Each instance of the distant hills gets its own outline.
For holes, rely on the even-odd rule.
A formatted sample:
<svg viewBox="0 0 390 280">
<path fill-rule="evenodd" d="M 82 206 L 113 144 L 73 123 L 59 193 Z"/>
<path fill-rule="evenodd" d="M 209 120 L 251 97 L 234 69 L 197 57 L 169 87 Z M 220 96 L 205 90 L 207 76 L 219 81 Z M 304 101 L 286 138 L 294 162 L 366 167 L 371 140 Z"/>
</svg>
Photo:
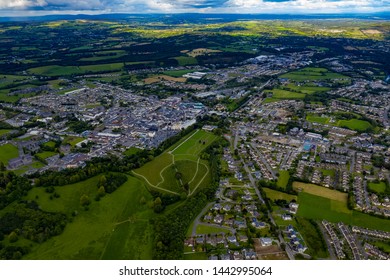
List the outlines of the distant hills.
<svg viewBox="0 0 390 280">
<path fill-rule="evenodd" d="M 135 21 L 137 22 L 144 21 L 148 22 L 157 20 L 166 23 L 178 24 L 183 23 L 203 23 L 207 22 L 218 23 L 228 22 L 240 20 L 305 20 L 332 19 L 353 19 L 376 20 L 390 20 L 390 12 L 380 12 L 382 13 L 364 14 L 284 14 L 200 14 L 196 13 L 176 14 L 109 14 L 89 15 L 85 14 L 71 15 L 51 15 L 27 17 L 0 17 L 0 22 L 25 21 L 46 21 L 69 20 L 112 20 Z"/>
</svg>

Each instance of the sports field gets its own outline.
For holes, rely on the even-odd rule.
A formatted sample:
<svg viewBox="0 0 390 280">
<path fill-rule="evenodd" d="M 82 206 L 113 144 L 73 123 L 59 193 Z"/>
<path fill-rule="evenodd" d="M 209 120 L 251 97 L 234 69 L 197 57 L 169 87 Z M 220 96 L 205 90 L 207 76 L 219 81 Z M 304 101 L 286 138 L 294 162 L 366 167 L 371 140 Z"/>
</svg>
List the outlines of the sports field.
<svg viewBox="0 0 390 280">
<path fill-rule="evenodd" d="M 210 180 L 208 162 L 200 159 L 199 154 L 218 138 L 214 134 L 201 130 L 196 130 L 163 153 L 152 161 L 146 164 L 142 167 L 133 171 L 133 174 L 139 178 L 142 178 L 152 189 L 173 194 L 178 194 L 185 192 L 191 196 L 197 189 L 207 185 Z M 184 186 L 188 184 L 188 189 Z"/>
</svg>

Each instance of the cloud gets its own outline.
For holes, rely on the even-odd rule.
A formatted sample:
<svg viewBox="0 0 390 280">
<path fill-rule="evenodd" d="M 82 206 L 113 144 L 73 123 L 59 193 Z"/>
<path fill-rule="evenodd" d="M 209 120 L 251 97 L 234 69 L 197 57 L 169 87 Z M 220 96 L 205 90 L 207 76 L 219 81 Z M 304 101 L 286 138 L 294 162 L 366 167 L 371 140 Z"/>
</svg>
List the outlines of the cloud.
<svg viewBox="0 0 390 280">
<path fill-rule="evenodd" d="M 135 13 L 164 12 L 196 12 L 198 11 L 234 13 L 323 13 L 365 12 L 386 11 L 390 11 L 390 0 L 0 0 L 0 9 L 4 10 L 43 11 L 91 11 L 112 12 Z"/>
</svg>

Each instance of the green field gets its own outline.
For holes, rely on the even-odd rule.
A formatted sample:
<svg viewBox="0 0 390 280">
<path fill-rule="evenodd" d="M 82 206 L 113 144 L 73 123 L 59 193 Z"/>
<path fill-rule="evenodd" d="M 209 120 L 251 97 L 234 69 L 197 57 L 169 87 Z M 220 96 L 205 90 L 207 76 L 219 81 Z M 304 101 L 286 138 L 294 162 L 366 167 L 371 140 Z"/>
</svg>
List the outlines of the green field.
<svg viewBox="0 0 390 280">
<path fill-rule="evenodd" d="M 309 219 L 320 220 L 320 221 L 324 219 L 334 223 L 343 222 L 350 225 L 354 225 L 368 228 L 388 231 L 390 228 L 390 220 L 383 219 L 359 212 L 348 209 L 345 202 L 335 200 L 310 194 L 305 192 L 300 192 L 298 198 L 299 207 L 297 215 Z"/>
<path fill-rule="evenodd" d="M 356 119 L 353 119 L 349 120 L 342 120 L 338 121 L 337 125 L 341 127 L 343 127 L 360 132 L 363 132 L 367 130 L 367 129 L 371 129 L 373 128 L 371 124 L 369 122 L 361 120 Z"/>
<path fill-rule="evenodd" d="M 18 148 L 11 144 L 6 144 L 1 146 L 0 147 L 0 161 L 4 163 L 4 165 L 8 165 L 8 161 L 11 159 L 16 158 L 20 155 L 19 154 Z"/>
<path fill-rule="evenodd" d="M 322 117 L 315 115 L 309 114 L 308 116 L 307 114 L 306 120 L 308 120 L 308 121 L 322 124 L 326 124 L 328 123 L 330 119 L 327 117 Z"/>
<path fill-rule="evenodd" d="M 285 78 L 299 82 L 304 81 L 319 81 L 326 80 L 339 79 L 343 79 L 348 80 L 349 78 L 340 74 L 331 72 L 324 68 L 318 68 L 308 67 L 297 71 L 295 71 L 282 75 L 281 78 Z"/>
<path fill-rule="evenodd" d="M 97 72 L 109 72 L 121 70 L 125 65 L 122 63 L 113 63 L 109 64 L 102 64 L 83 66 L 66 66 L 54 65 L 31 68 L 28 71 L 32 74 L 36 75 L 51 76 L 64 76 Z"/>
<path fill-rule="evenodd" d="M 53 148 L 54 150 L 56 143 L 54 141 L 50 141 L 45 143 L 42 145 L 50 148 Z"/>
<path fill-rule="evenodd" d="M 57 154 L 58 153 L 47 151 L 44 152 L 35 154 L 37 155 L 36 156 L 42 159 L 44 159 L 44 160 Z"/>
<path fill-rule="evenodd" d="M 277 99 L 302 99 L 306 96 L 305 95 L 304 93 L 299 93 L 285 90 L 279 89 L 272 89 L 274 90 L 266 91 L 272 93 L 272 98 Z"/>
<path fill-rule="evenodd" d="M 41 244 L 35 245 L 31 253 L 25 256 L 26 259 L 152 259 L 153 229 L 149 219 L 154 215 L 153 210 L 148 207 L 148 203 L 153 199 L 142 183 L 137 179 L 132 177 L 112 194 L 108 194 L 96 203 L 93 199 L 88 211 L 82 209 L 79 202 L 82 194 L 94 195 L 97 191 L 96 185 L 99 177 L 95 177 L 86 181 L 71 185 L 54 188 L 61 198 L 50 200 L 42 188 L 34 188 L 28 195 L 28 199 L 34 199 L 38 196 L 37 202 L 44 211 L 59 211 L 67 213 L 77 210 L 78 214 L 66 227 L 63 233 Z M 142 205 L 143 198 L 146 202 Z"/>
<path fill-rule="evenodd" d="M 184 254 L 184 260 L 207 260 L 208 258 L 207 259 L 207 254 L 204 252 L 197 252 L 195 253 L 190 253 Z"/>
<path fill-rule="evenodd" d="M 199 225 L 198 225 L 196 229 L 196 234 L 213 234 L 226 233 L 230 233 L 231 231 L 227 229 L 223 228 L 221 228 L 218 226 Z"/>
<path fill-rule="evenodd" d="M 368 185 L 369 190 L 373 191 L 377 193 L 384 193 L 386 189 L 386 184 L 385 182 L 381 182 L 377 183 L 369 182 Z"/>
<path fill-rule="evenodd" d="M 187 191 L 189 195 L 193 194 L 197 189 L 207 185 L 210 181 L 210 177 L 208 163 L 204 160 L 200 160 L 199 156 L 201 152 L 218 138 L 214 134 L 201 130 L 196 130 L 168 149 L 163 153 L 150 162 L 146 163 L 143 167 L 133 171 L 133 174 L 142 179 L 153 189 L 174 194 L 179 194 Z M 187 182 L 189 186 L 189 190 L 185 190 L 184 186 Z"/>
<path fill-rule="evenodd" d="M 124 155 L 129 156 L 136 154 L 137 152 L 141 150 L 141 149 L 134 147 L 132 147 L 130 148 L 124 152 Z"/>
<path fill-rule="evenodd" d="M 313 85 L 310 83 L 303 85 L 299 85 L 291 84 L 291 83 L 282 87 L 287 89 L 285 90 L 297 91 L 301 93 L 308 94 L 312 94 L 316 92 L 325 92 L 330 90 L 330 88 L 326 87 L 322 87 Z"/>
<path fill-rule="evenodd" d="M 184 56 L 180 56 L 178 57 L 174 57 L 178 62 L 180 66 L 193 65 L 197 64 L 198 62 L 196 58 L 194 57 Z"/>
<path fill-rule="evenodd" d="M 11 130 L 4 129 L 0 129 L 0 137 L 9 133 Z"/>
<path fill-rule="evenodd" d="M 81 137 L 72 136 L 69 136 L 65 137 L 65 138 L 63 142 L 64 144 L 68 144 L 72 146 L 73 147 L 80 142 L 84 140 L 85 140 L 85 139 Z"/>
<path fill-rule="evenodd" d="M 285 200 L 288 202 L 292 200 L 296 200 L 297 202 L 297 197 L 296 195 L 292 195 L 281 192 L 267 188 L 263 188 L 264 192 L 265 191 L 267 198 L 269 198 L 271 200 L 276 200 L 280 199 L 281 200 Z"/>
<path fill-rule="evenodd" d="M 348 197 L 349 196 L 345 193 L 334 190 L 329 189 L 324 187 L 313 184 L 309 184 L 300 182 L 294 182 L 293 185 L 293 189 L 298 191 L 302 191 L 313 195 L 322 197 L 326 198 L 346 204 Z"/>
<path fill-rule="evenodd" d="M 279 176 L 276 184 L 277 186 L 277 187 L 285 189 L 286 188 L 289 181 L 290 177 L 289 171 L 285 170 L 281 170 L 279 173 Z"/>
</svg>

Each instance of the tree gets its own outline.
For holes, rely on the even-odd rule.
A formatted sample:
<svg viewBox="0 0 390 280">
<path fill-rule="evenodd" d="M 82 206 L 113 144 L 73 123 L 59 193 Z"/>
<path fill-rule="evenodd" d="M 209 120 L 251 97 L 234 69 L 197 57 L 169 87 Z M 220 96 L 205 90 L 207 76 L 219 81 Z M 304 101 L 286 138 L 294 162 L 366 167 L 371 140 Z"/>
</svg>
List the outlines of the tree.
<svg viewBox="0 0 390 280">
<path fill-rule="evenodd" d="M 106 194 L 104 186 L 101 186 L 98 190 L 98 196 L 101 197 L 102 197 Z"/>
<path fill-rule="evenodd" d="M 162 201 L 160 197 L 158 197 L 154 200 L 153 204 L 154 210 L 156 213 L 161 213 L 164 209 L 163 204 L 162 206 Z"/>
<path fill-rule="evenodd" d="M 14 231 L 13 231 L 9 234 L 8 239 L 9 237 L 9 242 L 12 243 L 16 242 L 18 240 L 18 236 L 16 232 Z"/>
<path fill-rule="evenodd" d="M 5 171 L 6 169 L 6 168 L 3 162 L 0 161 L 0 171 Z"/>
<path fill-rule="evenodd" d="M 90 203 L 90 199 L 88 195 L 85 194 L 81 196 L 80 201 L 81 206 L 85 206 L 84 207 L 89 205 Z"/>
<path fill-rule="evenodd" d="M 176 172 L 175 177 L 177 180 L 183 179 L 182 178 L 182 173 L 178 172 Z"/>
<path fill-rule="evenodd" d="M 105 175 L 103 175 L 99 178 L 98 187 L 102 186 L 106 186 L 107 182 L 107 179 Z"/>
</svg>

